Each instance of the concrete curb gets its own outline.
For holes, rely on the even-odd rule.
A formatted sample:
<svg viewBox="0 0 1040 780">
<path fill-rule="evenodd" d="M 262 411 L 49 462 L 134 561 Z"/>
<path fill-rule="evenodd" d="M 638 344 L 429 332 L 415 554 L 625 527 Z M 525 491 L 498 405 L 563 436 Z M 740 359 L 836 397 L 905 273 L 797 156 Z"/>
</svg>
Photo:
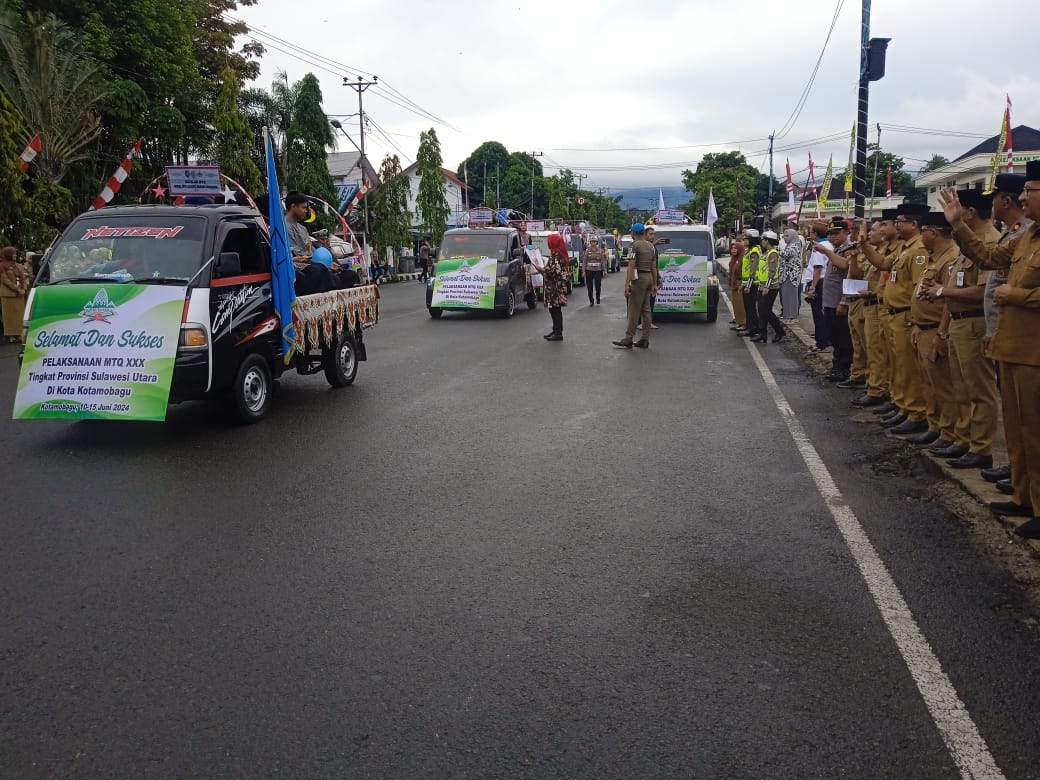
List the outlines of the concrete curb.
<svg viewBox="0 0 1040 780">
<path fill-rule="evenodd" d="M 380 285 L 385 284 L 390 284 L 395 282 L 408 281 L 413 281 L 419 279 L 422 274 L 419 272 L 396 274 L 396 279 L 384 277 L 377 278 L 376 283 Z"/>
<path fill-rule="evenodd" d="M 965 492 L 979 503 L 983 509 L 989 512 L 988 506 L 989 502 L 1005 500 L 1009 497 L 997 491 L 993 484 L 987 482 L 982 478 L 979 469 L 963 470 L 950 468 L 947 460 L 935 457 L 922 448 L 917 451 L 925 457 L 950 481 L 957 483 Z M 830 352 L 809 353 L 804 356 L 806 363 L 818 376 L 826 373 L 830 366 Z M 799 321 L 785 324 L 804 346 L 807 350 L 815 344 L 814 340 Z M 991 513 L 1010 535 L 1026 518 L 1009 518 Z M 1007 463 L 1007 453 L 1002 449 L 994 448 L 994 458 L 995 464 Z M 1027 543 L 1034 553 L 1040 553 L 1040 540 L 1029 540 L 1015 537 L 1016 540 Z M 907 439 L 892 434 L 886 430 L 884 435 L 894 441 L 910 444 Z M 867 419 L 854 414 L 856 419 L 866 424 L 875 422 L 873 414 Z"/>
</svg>

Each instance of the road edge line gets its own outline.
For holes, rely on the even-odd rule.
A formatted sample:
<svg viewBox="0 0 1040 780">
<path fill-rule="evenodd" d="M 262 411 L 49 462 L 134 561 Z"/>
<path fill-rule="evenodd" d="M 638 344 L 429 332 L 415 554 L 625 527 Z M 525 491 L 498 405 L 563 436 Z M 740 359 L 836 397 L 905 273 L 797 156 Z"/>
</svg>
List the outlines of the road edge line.
<svg viewBox="0 0 1040 780">
<path fill-rule="evenodd" d="M 964 778 L 1004 778 L 981 734 L 915 619 L 900 591 L 795 414 L 755 344 L 743 340 L 815 484 L 843 538 L 894 641 L 956 766 Z M 722 294 L 732 315 L 733 307 L 729 297 L 723 290 Z"/>
</svg>

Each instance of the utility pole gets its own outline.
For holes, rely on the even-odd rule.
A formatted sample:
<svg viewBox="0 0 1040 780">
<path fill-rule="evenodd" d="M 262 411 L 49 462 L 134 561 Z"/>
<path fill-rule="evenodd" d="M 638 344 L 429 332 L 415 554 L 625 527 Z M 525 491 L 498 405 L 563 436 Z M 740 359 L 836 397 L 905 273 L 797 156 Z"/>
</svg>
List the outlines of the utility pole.
<svg viewBox="0 0 1040 780">
<path fill-rule="evenodd" d="M 774 148 L 774 134 L 770 134 L 769 139 L 769 177 L 768 186 L 769 212 L 771 216 L 771 212 L 773 203 L 774 183 L 774 156 L 773 152 Z"/>
<path fill-rule="evenodd" d="M 500 164 L 496 162 L 496 208 L 502 208 L 500 194 Z"/>
<path fill-rule="evenodd" d="M 364 186 L 366 175 L 365 164 L 367 160 L 365 152 L 365 117 L 363 109 L 363 92 L 378 82 L 378 76 L 373 76 L 372 81 L 365 81 L 359 76 L 356 81 L 350 81 L 345 76 L 342 85 L 351 87 L 357 92 L 359 104 L 359 119 L 360 141 L 359 151 L 361 156 L 360 161 L 362 184 Z M 362 198 L 364 214 L 364 224 L 363 249 L 367 250 L 367 246 L 369 238 L 369 224 L 368 201 L 367 197 Z M 368 256 L 366 251 L 364 262 L 368 263 Z"/>
<path fill-rule="evenodd" d="M 890 38 L 870 38 L 870 22 L 871 0 L 862 0 L 860 72 L 858 94 L 858 107 L 856 127 L 856 153 L 854 169 L 854 215 L 859 218 L 864 217 L 867 133 L 869 90 L 869 83 L 883 78 L 885 70 L 885 55 Z"/>
<path fill-rule="evenodd" d="M 487 196 L 487 164 L 485 158 L 483 166 L 483 196 L 482 205 L 486 206 Z"/>
<path fill-rule="evenodd" d="M 877 122 L 877 147 L 875 153 L 875 165 L 873 175 L 871 190 L 869 216 L 873 217 L 873 207 L 876 196 L 876 187 L 879 162 L 881 150 L 880 144 L 881 134 L 881 125 Z"/>
<path fill-rule="evenodd" d="M 589 175 L 577 173 L 579 174 L 575 174 L 575 176 L 578 180 L 578 188 L 580 191 L 582 182 L 586 177 L 587 179 Z"/>
<path fill-rule="evenodd" d="M 739 233 L 743 231 L 744 196 L 743 185 L 743 181 L 738 178 L 737 185 L 737 220 L 736 229 Z"/>
<path fill-rule="evenodd" d="M 543 152 L 537 151 L 529 153 L 532 159 L 531 190 L 530 197 L 530 210 L 529 214 L 533 219 L 534 215 L 534 194 L 535 172 L 535 162 L 533 158 L 543 156 Z"/>
</svg>

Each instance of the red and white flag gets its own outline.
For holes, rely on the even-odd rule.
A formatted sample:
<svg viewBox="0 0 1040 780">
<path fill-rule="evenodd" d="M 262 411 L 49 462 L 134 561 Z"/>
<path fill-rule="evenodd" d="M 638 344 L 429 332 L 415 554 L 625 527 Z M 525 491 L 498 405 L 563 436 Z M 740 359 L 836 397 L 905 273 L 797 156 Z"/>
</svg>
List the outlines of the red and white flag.
<svg viewBox="0 0 1040 780">
<path fill-rule="evenodd" d="M 1007 97 L 1005 120 L 1007 131 L 1006 145 L 1007 159 L 1006 157 L 1007 173 L 1013 173 L 1014 171 L 1012 133 L 1011 120 L 1010 113 L 1012 105 L 1009 95 Z"/>
<path fill-rule="evenodd" d="M 365 195 L 370 189 L 367 181 L 363 181 L 358 190 L 347 207 L 344 213 L 349 213 L 358 206 Z"/>
<path fill-rule="evenodd" d="M 28 171 L 30 163 L 32 162 L 42 149 L 42 142 L 41 135 L 36 134 L 20 155 L 20 169 L 23 174 Z"/>
<path fill-rule="evenodd" d="M 892 199 L 892 170 L 890 165 L 887 169 L 886 184 L 886 199 Z"/>
<path fill-rule="evenodd" d="M 820 204 L 819 204 L 816 180 L 815 178 L 814 165 L 810 151 L 809 156 L 809 172 L 810 182 L 813 193 L 813 197 L 816 204 L 816 215 L 818 219 L 821 215 Z"/>
<path fill-rule="evenodd" d="M 795 204 L 795 195 L 792 174 L 789 159 L 786 160 L 786 188 L 788 196 L 789 221 L 795 221 L 797 218 L 797 210 Z"/>
<path fill-rule="evenodd" d="M 89 210 L 100 209 L 109 203 L 120 189 L 132 169 L 132 157 L 139 152 L 143 138 L 139 138 L 133 148 L 124 158 L 102 191 L 94 200 Z"/>
</svg>

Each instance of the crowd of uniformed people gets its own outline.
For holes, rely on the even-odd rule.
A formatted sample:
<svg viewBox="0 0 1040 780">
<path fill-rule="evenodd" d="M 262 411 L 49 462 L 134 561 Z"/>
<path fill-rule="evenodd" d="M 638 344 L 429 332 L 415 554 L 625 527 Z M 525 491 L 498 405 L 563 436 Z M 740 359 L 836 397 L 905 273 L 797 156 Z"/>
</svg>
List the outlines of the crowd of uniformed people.
<svg viewBox="0 0 1040 780">
<path fill-rule="evenodd" d="M 989 504 L 997 514 L 1028 519 L 1015 530 L 1021 536 L 1040 539 L 1040 160 L 1029 162 L 1026 174 L 999 174 L 990 189 L 942 190 L 940 212 L 909 202 L 883 211 L 878 219 L 818 221 L 778 245 L 776 233 L 750 230 L 732 240 L 730 276 L 737 334 L 765 342 L 767 324 L 773 324 L 776 342 L 785 332 L 773 309 L 779 280 L 780 251 L 802 240 L 798 252 L 805 285 L 800 291 L 813 308 L 817 352 L 832 351 L 831 371 L 824 377 L 839 387 L 861 390 L 851 404 L 877 413 L 879 424 L 959 469 L 976 469 L 1010 498 Z M 994 464 L 992 451 L 1001 418 L 1010 464 Z"/>
</svg>

